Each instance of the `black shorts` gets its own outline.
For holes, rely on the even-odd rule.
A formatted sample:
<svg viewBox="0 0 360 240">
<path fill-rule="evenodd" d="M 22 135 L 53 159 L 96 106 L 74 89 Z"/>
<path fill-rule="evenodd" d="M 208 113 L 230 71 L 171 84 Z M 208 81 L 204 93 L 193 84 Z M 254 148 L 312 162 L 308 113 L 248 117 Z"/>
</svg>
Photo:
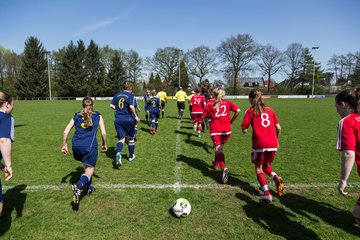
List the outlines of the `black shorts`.
<svg viewBox="0 0 360 240">
<path fill-rule="evenodd" d="M 164 109 L 165 107 L 166 102 L 162 100 L 161 101 L 161 108 Z"/>
<path fill-rule="evenodd" d="M 185 108 L 185 102 L 183 101 L 178 101 L 177 104 L 178 109 L 180 110 L 180 109 L 184 110 Z"/>
</svg>

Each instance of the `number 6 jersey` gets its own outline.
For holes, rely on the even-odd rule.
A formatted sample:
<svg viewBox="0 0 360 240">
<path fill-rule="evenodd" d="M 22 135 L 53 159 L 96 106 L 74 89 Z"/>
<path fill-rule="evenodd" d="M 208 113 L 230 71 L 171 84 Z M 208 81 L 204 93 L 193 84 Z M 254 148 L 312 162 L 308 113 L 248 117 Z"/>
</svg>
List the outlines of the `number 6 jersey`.
<svg viewBox="0 0 360 240">
<path fill-rule="evenodd" d="M 253 152 L 277 151 L 278 145 L 278 141 L 276 133 L 275 125 L 279 123 L 279 121 L 272 109 L 267 106 L 262 111 L 261 115 L 254 115 L 254 109 L 250 108 L 246 110 L 243 121 L 241 125 L 242 129 L 248 129 L 251 124 L 253 129 L 252 140 L 252 144 Z"/>
<path fill-rule="evenodd" d="M 231 133 L 231 126 L 230 111 L 236 112 L 239 108 L 233 103 L 229 101 L 225 100 L 221 100 L 220 104 L 218 109 L 215 108 L 215 104 L 213 100 L 212 102 L 206 105 L 203 116 L 205 117 L 209 117 L 210 123 L 210 134 L 211 136 L 220 135 L 230 135 Z"/>
</svg>

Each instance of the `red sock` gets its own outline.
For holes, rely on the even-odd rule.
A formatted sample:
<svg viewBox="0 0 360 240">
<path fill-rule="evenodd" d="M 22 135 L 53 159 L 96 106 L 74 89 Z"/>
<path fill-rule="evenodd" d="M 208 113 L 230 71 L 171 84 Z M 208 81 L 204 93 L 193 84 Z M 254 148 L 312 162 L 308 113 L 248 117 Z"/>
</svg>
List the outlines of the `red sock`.
<svg viewBox="0 0 360 240">
<path fill-rule="evenodd" d="M 257 173 L 256 171 L 258 182 L 259 182 L 261 187 L 265 194 L 266 195 L 270 195 L 270 191 L 269 190 L 267 181 L 264 173 L 263 170 L 257 170 Z"/>
<path fill-rule="evenodd" d="M 219 162 L 221 170 L 223 171 L 225 167 L 225 160 L 224 153 L 222 152 L 220 152 L 216 154 L 215 159 L 216 159 L 215 161 Z"/>
<path fill-rule="evenodd" d="M 200 133 L 202 131 L 202 127 L 201 124 L 198 124 L 198 132 Z"/>
</svg>

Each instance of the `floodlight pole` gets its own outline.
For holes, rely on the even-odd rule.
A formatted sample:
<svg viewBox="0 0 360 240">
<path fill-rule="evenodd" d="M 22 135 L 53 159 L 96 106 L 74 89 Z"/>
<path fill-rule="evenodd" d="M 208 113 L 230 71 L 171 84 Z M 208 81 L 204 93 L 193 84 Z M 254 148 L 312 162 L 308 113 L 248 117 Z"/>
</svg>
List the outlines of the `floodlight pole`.
<svg viewBox="0 0 360 240">
<path fill-rule="evenodd" d="M 51 91 L 51 79 L 50 74 L 49 61 L 49 57 L 50 51 L 47 51 L 46 54 L 47 63 L 48 73 L 49 91 L 49 99 L 52 100 Z"/>
<path fill-rule="evenodd" d="M 313 72 L 312 87 L 312 98 L 314 98 L 314 87 L 315 71 L 315 50 L 320 48 L 318 47 L 312 47 L 313 53 Z"/>
</svg>

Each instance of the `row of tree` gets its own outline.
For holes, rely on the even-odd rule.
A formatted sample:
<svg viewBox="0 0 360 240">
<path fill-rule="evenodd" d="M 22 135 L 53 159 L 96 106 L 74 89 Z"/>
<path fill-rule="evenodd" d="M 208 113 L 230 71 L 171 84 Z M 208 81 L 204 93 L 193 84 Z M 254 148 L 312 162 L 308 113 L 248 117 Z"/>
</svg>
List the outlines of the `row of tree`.
<svg viewBox="0 0 360 240">
<path fill-rule="evenodd" d="M 304 47 L 299 43 L 291 43 L 283 53 L 271 44 L 263 46 L 254 41 L 253 37 L 248 34 L 239 34 L 222 41 L 215 50 L 205 46 L 200 46 L 185 52 L 173 47 L 158 48 L 153 56 L 143 58 L 134 50 L 126 51 L 113 49 L 107 46 L 101 48 L 92 40 L 87 47 L 81 39 L 75 44 L 72 40 L 67 46 L 52 52 L 48 52 L 37 37 L 29 37 L 25 42 L 24 52 L 19 55 L 0 46 L 0 88 L 20 97 L 47 97 L 51 95 L 59 97 L 73 97 L 89 95 L 94 96 L 111 96 L 117 92 L 122 82 L 127 80 L 133 82 L 135 94 L 141 94 L 144 88 L 165 89 L 169 94 L 173 94 L 180 86 L 186 89 L 202 83 L 208 83 L 210 77 L 222 75 L 222 79 L 213 79 L 209 81 L 225 86 L 229 94 L 238 94 L 242 89 L 241 77 L 253 75 L 259 71 L 266 81 L 263 85 L 267 87 L 269 94 L 272 89 L 273 75 L 281 73 L 286 74 L 287 78 L 278 85 L 279 88 L 285 88 L 290 92 L 295 92 L 303 94 L 310 94 L 311 88 L 311 81 L 315 79 L 315 88 L 319 93 L 322 88 L 330 86 L 332 81 L 337 85 L 348 85 L 357 86 L 360 82 L 360 52 L 337 56 L 333 55 L 328 62 L 328 71 L 323 70 L 319 63 L 315 62 L 310 49 Z M 146 72 L 150 73 L 149 79 L 144 78 Z"/>
</svg>

